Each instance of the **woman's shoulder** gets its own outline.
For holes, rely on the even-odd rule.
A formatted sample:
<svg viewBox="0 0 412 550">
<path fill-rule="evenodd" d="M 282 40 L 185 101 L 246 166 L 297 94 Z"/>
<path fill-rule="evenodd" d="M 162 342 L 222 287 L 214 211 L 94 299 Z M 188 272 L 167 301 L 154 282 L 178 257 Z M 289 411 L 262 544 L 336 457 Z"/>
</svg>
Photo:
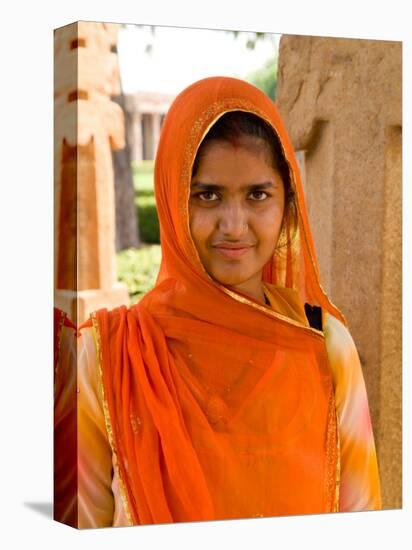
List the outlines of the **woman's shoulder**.
<svg viewBox="0 0 412 550">
<path fill-rule="evenodd" d="M 349 329 L 340 320 L 326 312 L 324 322 L 324 329 L 325 343 L 333 378 L 335 383 L 335 388 L 337 385 L 346 386 L 351 385 L 357 381 L 362 377 L 362 369 L 357 349 Z"/>
<path fill-rule="evenodd" d="M 87 318 L 79 324 L 78 329 L 80 331 L 86 328 L 92 328 L 95 324 L 96 320 L 98 320 L 106 318 L 113 322 L 123 318 L 121 317 L 135 306 L 125 305 L 127 304 L 122 304 L 113 308 L 102 307 L 98 309 L 91 311 Z"/>
<path fill-rule="evenodd" d="M 77 328 L 79 375 L 80 376 L 96 385 L 98 367 L 103 369 L 103 358 L 110 356 L 110 349 L 119 344 L 129 333 L 131 322 L 136 327 L 139 323 L 139 315 L 138 311 L 143 306 L 139 303 L 130 306 L 122 305 L 110 309 L 104 307 L 91 312 L 87 318 Z"/>
<path fill-rule="evenodd" d="M 331 358 L 342 361 L 350 359 L 355 355 L 358 357 L 356 347 L 353 339 L 349 330 L 345 324 L 334 316 L 325 311 L 324 318 L 324 333 L 326 345 Z"/>
<path fill-rule="evenodd" d="M 135 309 L 137 305 L 131 306 L 121 305 L 110 309 L 105 307 L 92 311 L 86 319 L 77 326 L 77 335 L 79 342 L 80 348 L 89 347 L 93 341 L 95 347 L 99 347 L 100 340 L 115 337 L 118 332 L 124 329 L 126 318 L 129 312 Z"/>
</svg>

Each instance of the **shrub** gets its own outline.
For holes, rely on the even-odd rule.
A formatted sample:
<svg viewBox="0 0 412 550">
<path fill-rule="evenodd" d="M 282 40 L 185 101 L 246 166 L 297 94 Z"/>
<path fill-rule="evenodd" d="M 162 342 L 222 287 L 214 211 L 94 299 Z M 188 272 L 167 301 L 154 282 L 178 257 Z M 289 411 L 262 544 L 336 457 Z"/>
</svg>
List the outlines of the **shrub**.
<svg viewBox="0 0 412 550">
<path fill-rule="evenodd" d="M 153 194 L 145 196 L 143 195 L 138 195 L 135 200 L 135 204 L 138 212 L 139 228 L 140 238 L 143 243 L 160 244 L 160 236 L 159 223 L 155 201 Z"/>
<path fill-rule="evenodd" d="M 118 279 L 127 285 L 132 305 L 139 301 L 143 296 L 147 292 L 153 287 L 159 270 L 161 259 L 161 250 L 160 245 L 153 245 L 140 248 L 131 248 L 118 252 L 116 256 L 117 264 L 117 273 Z"/>
<path fill-rule="evenodd" d="M 139 223 L 140 240 L 145 243 L 156 244 L 160 243 L 159 223 L 157 213 L 155 201 L 153 183 L 153 175 L 154 161 L 140 161 L 142 162 L 132 164 L 132 169 L 135 191 L 135 202 Z"/>
</svg>

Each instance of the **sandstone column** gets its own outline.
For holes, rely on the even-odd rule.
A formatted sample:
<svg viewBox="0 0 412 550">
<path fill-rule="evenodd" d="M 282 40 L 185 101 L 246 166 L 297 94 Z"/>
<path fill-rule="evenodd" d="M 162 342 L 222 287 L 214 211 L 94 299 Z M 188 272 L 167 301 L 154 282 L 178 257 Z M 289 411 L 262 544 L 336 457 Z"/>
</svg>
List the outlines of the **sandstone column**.
<svg viewBox="0 0 412 550">
<path fill-rule="evenodd" d="M 401 507 L 401 354 L 402 350 L 401 289 L 401 134 L 402 128 L 401 105 L 401 43 L 397 42 L 292 36 L 283 36 L 280 43 L 277 102 L 296 150 L 304 154 L 305 184 L 309 213 L 323 285 L 333 301 L 345 314 L 360 355 L 368 392 L 380 468 L 384 508 Z"/>
<path fill-rule="evenodd" d="M 55 89 L 55 305 L 68 313 L 74 322 L 82 322 L 92 310 L 102 307 L 110 308 L 129 303 L 127 288 L 116 281 L 115 250 L 115 212 L 113 167 L 111 150 L 124 148 L 124 122 L 122 110 L 109 96 L 120 94 L 117 54 L 111 51 L 118 25 L 89 22 L 78 22 L 56 30 L 54 39 Z"/>
</svg>

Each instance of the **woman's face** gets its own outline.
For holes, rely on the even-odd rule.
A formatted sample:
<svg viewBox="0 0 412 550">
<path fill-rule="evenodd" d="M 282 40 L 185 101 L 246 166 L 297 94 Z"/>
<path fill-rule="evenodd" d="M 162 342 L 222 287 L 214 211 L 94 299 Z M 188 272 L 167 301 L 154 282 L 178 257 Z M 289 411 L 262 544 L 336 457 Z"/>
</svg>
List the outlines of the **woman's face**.
<svg viewBox="0 0 412 550">
<path fill-rule="evenodd" d="M 200 158 L 197 173 L 192 177 L 189 205 L 189 214 L 191 234 L 201 260 L 207 272 L 216 280 L 225 286 L 229 286 L 261 299 L 262 295 L 261 281 L 263 268 L 275 250 L 283 219 L 285 197 L 283 181 L 279 173 L 272 165 L 268 145 L 261 138 L 243 137 L 237 148 L 225 141 L 213 140 L 207 144 Z"/>
</svg>

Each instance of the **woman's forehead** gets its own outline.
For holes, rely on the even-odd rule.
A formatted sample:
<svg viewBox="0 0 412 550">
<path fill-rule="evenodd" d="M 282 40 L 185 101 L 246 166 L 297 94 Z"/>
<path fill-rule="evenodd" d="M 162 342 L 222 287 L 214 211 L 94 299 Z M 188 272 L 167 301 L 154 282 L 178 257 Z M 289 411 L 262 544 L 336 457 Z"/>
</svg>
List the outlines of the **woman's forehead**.
<svg viewBox="0 0 412 550">
<path fill-rule="evenodd" d="M 240 141 L 235 145 L 225 140 L 212 140 L 204 144 L 203 148 L 199 149 L 196 175 L 205 171 L 211 172 L 228 171 L 232 170 L 236 171 L 247 170 L 251 172 L 274 170 L 273 155 L 269 144 L 262 139 L 246 136 L 246 139 Z"/>
<path fill-rule="evenodd" d="M 264 153 L 270 152 L 271 148 L 269 143 L 262 137 L 244 134 L 240 134 L 224 138 L 214 138 L 207 140 L 200 144 L 199 151 L 205 151 L 214 148 L 226 148 L 243 149 L 257 153 L 261 152 Z"/>
</svg>

